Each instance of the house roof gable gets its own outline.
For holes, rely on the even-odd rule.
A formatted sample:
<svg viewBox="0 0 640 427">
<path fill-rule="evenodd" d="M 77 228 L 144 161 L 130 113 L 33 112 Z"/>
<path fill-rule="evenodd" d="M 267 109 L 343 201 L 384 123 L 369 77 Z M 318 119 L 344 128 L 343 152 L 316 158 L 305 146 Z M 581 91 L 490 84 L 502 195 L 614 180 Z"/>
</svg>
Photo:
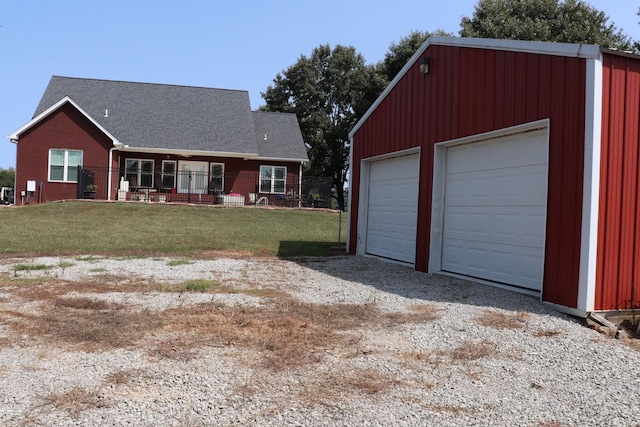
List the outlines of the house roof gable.
<svg viewBox="0 0 640 427">
<path fill-rule="evenodd" d="M 120 145 L 119 141 L 111 133 L 95 120 L 75 102 L 67 95 L 45 110 L 34 116 L 34 118 L 7 137 L 12 141 L 17 141 L 22 133 L 23 133 L 52 114 L 66 104 L 70 104 L 108 137 L 113 141 L 114 145 Z"/>
</svg>

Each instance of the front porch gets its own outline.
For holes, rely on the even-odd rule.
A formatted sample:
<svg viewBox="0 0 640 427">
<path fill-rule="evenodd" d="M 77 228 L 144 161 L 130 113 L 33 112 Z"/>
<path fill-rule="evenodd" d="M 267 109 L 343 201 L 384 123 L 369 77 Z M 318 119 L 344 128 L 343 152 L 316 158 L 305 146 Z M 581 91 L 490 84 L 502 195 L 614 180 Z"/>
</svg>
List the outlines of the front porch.
<svg viewBox="0 0 640 427">
<path fill-rule="evenodd" d="M 170 181 L 162 171 L 142 170 L 132 174 L 130 170 L 94 167 L 81 167 L 78 172 L 77 199 L 109 200 L 133 202 L 178 203 L 234 206 L 269 206 L 298 208 L 307 207 L 328 208 L 332 207 L 331 198 L 332 191 L 331 178 L 303 177 L 302 181 L 297 175 L 290 174 L 280 177 L 266 176 L 255 173 L 223 174 L 212 176 L 209 172 L 187 171 L 177 171 Z"/>
</svg>

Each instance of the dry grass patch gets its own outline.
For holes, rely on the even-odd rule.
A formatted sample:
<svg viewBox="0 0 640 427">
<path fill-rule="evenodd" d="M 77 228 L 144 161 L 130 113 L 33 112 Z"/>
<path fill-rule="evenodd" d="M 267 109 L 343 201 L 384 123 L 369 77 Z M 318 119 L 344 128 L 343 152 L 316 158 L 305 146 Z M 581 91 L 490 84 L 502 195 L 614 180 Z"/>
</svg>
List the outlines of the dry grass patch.
<svg viewBox="0 0 640 427">
<path fill-rule="evenodd" d="M 434 404 L 432 405 L 424 405 L 425 408 L 433 412 L 439 413 L 446 412 L 453 414 L 471 413 L 476 412 L 474 409 L 451 405 Z"/>
<path fill-rule="evenodd" d="M 201 339 L 191 336 L 178 336 L 172 339 L 168 338 L 160 340 L 147 350 L 147 354 L 152 358 L 156 360 L 160 360 L 164 359 L 175 360 L 183 362 L 187 362 L 196 358 L 197 356 L 197 349 L 202 346 L 207 344 L 207 339 Z"/>
<path fill-rule="evenodd" d="M 274 287 L 251 287 L 247 288 L 234 288 L 234 293 L 240 293 L 251 296 L 262 298 L 274 299 L 279 298 L 290 298 L 291 294 L 288 293 Z"/>
<path fill-rule="evenodd" d="M 349 378 L 345 379 L 344 383 L 349 386 L 354 388 L 366 394 L 371 395 L 379 393 L 386 390 L 399 382 L 395 378 L 387 374 L 384 374 L 379 371 L 372 369 L 368 369 L 356 373 Z"/>
<path fill-rule="evenodd" d="M 397 378 L 391 374 L 382 372 L 375 369 L 359 369 L 353 370 L 343 369 L 339 372 L 330 373 L 324 372 L 316 372 L 311 375 L 307 375 L 305 382 L 300 384 L 301 390 L 298 395 L 301 401 L 308 403 L 317 404 L 333 405 L 338 402 L 360 397 L 375 398 L 379 395 L 400 384 Z"/>
<path fill-rule="evenodd" d="M 218 301 L 196 304 L 186 304 L 165 311 L 135 310 L 123 304 L 91 298 L 91 293 L 112 291 L 125 292 L 147 292 L 158 284 L 148 284 L 136 279 L 120 284 L 121 277 L 106 275 L 79 282 L 52 280 L 44 284 L 14 287 L 9 291 L 23 302 L 37 302 L 37 310 L 5 310 L 0 312 L 9 327 L 27 340 L 36 340 L 64 348 L 86 351 L 106 351 L 117 348 L 138 348 L 144 343 L 149 355 L 157 359 L 165 358 L 186 361 L 198 356 L 198 350 L 206 346 L 233 346 L 252 349 L 258 352 L 262 367 L 276 370 L 307 365 L 320 361 L 328 349 L 338 348 L 346 354 L 351 354 L 358 348 L 363 328 L 395 327 L 402 324 L 431 321 L 438 317 L 436 310 L 430 305 L 414 305 L 407 313 L 385 312 L 374 304 L 314 304 L 302 302 L 275 288 L 233 288 L 215 281 L 204 291 L 226 293 L 244 293 L 265 298 L 260 305 L 226 305 Z M 183 285 L 170 285 L 179 288 Z"/>
<path fill-rule="evenodd" d="M 114 372 L 108 375 L 105 380 L 105 384 L 124 385 L 129 383 L 135 378 L 140 377 L 144 375 L 144 371 L 137 369 L 130 369 L 128 370 L 123 370 Z"/>
<path fill-rule="evenodd" d="M 215 302 L 206 303 L 169 310 L 165 314 L 171 319 L 167 319 L 167 329 L 174 333 L 180 333 L 182 349 L 192 346 L 215 345 L 250 347 L 261 352 L 261 362 L 264 367 L 276 370 L 307 365 L 321 360 L 325 349 L 341 346 L 348 347 L 355 345 L 359 342 L 359 337 L 353 335 L 352 330 L 377 325 L 393 326 L 411 321 L 422 321 L 426 318 L 433 318 L 422 313 L 412 313 L 400 316 L 396 313 L 384 313 L 373 304 L 364 305 L 346 304 L 322 305 L 305 303 L 292 299 L 281 299 L 269 302 L 261 306 L 228 306 Z"/>
<path fill-rule="evenodd" d="M 83 297 L 75 297 L 73 298 L 59 298 L 54 301 L 54 307 L 70 308 L 84 310 L 123 310 L 125 306 L 118 303 L 109 302 Z"/>
<path fill-rule="evenodd" d="M 81 412 L 93 408 L 100 408 L 108 406 L 108 402 L 101 396 L 94 392 L 91 392 L 79 387 L 76 387 L 64 393 L 53 393 L 40 398 L 42 402 L 41 407 L 50 406 L 58 410 L 67 412 L 73 418 L 78 418 Z"/>
<path fill-rule="evenodd" d="M 505 313 L 492 310 L 483 310 L 483 313 L 475 318 L 476 323 L 482 326 L 495 328 L 496 329 L 519 329 L 524 327 L 530 316 L 529 314 L 521 310 L 516 313 Z"/>
<path fill-rule="evenodd" d="M 68 282 L 68 289 L 80 292 L 82 291 L 95 292 L 110 292 L 114 291 L 123 292 L 141 292 L 148 291 L 155 285 L 141 278 L 109 273 L 97 274 L 88 276 L 81 281 Z"/>
<path fill-rule="evenodd" d="M 126 348 L 131 347 L 148 334 L 159 329 L 162 325 L 157 316 L 147 311 L 137 312 L 128 312 L 117 304 L 112 304 L 95 301 L 84 298 L 76 299 L 55 299 L 41 308 L 42 313 L 30 314 L 5 311 L 1 314 L 8 314 L 7 324 L 18 334 L 47 342 L 53 345 L 66 346 L 74 350 L 93 351 L 105 351 L 115 348 Z"/>
<path fill-rule="evenodd" d="M 95 263 L 99 262 L 103 259 L 105 258 L 101 257 L 89 255 L 90 256 L 81 256 L 75 257 L 75 260 L 78 261 L 84 262 Z"/>
<path fill-rule="evenodd" d="M 542 330 L 538 331 L 534 331 L 533 336 L 538 338 L 543 337 L 555 337 L 563 334 L 563 332 L 558 330 Z"/>
<path fill-rule="evenodd" d="M 496 354 L 496 344 L 485 340 L 478 342 L 467 341 L 452 351 L 449 355 L 455 361 L 473 361 L 492 356 Z"/>
<path fill-rule="evenodd" d="M 82 281 L 70 281 L 54 278 L 40 278 L 28 279 L 22 278 L 6 281 L 0 280 L 0 288 L 4 288 L 16 297 L 26 301 L 40 301 L 45 303 L 54 301 L 59 298 L 68 294 L 95 294 L 113 292 L 141 292 L 148 291 L 150 285 L 139 279 L 126 278 L 122 276 L 109 276 L 105 277 L 91 277 Z"/>
</svg>

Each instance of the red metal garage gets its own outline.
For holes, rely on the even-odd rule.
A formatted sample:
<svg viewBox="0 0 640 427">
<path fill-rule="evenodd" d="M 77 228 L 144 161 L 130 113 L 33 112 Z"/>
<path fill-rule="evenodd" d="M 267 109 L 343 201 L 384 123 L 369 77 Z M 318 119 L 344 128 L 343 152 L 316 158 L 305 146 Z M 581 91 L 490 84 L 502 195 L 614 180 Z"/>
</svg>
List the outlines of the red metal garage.
<svg viewBox="0 0 640 427">
<path fill-rule="evenodd" d="M 593 311 L 631 309 L 640 306 L 640 297 L 636 290 L 640 277 L 636 261 L 640 254 L 640 184 L 638 140 L 640 108 L 640 57 L 589 45 L 499 40 L 434 37 L 425 42 L 351 132 L 351 156 L 349 250 L 352 254 L 380 255 L 367 250 L 369 238 L 391 245 L 378 253 L 400 255 L 383 257 L 413 265 L 418 271 L 459 275 L 532 294 L 568 313 L 581 315 Z M 408 155 L 419 155 L 415 215 L 406 216 L 407 204 L 392 203 L 408 221 L 395 227 L 378 228 L 374 237 L 369 222 L 382 216 L 396 218 L 393 208 L 370 200 L 369 194 L 381 186 L 377 170 L 391 170 L 394 162 Z M 415 248 L 403 249 L 395 233 L 415 230 Z M 412 200 L 398 188 L 400 200 Z"/>
</svg>

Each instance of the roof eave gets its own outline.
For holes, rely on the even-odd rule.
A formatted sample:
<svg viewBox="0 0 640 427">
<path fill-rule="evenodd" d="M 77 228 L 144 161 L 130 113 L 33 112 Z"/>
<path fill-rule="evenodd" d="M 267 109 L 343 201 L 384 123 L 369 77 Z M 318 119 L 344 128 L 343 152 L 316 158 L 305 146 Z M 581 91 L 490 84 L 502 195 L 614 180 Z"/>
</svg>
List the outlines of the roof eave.
<svg viewBox="0 0 640 427">
<path fill-rule="evenodd" d="M 166 154 L 180 156 L 186 156 L 190 157 L 197 156 L 217 157 L 248 158 L 254 158 L 258 157 L 258 153 L 246 153 L 230 152 L 214 151 L 192 150 L 171 149 L 161 148 L 135 147 L 136 146 L 123 145 L 119 151 L 132 152 L 137 152 L 153 154 Z"/>
<path fill-rule="evenodd" d="M 67 103 L 71 104 L 76 109 L 110 139 L 112 140 L 114 146 L 121 145 L 120 141 L 85 111 L 74 101 L 68 96 L 66 96 L 60 100 L 32 119 L 7 137 L 14 143 L 18 143 L 21 134 L 28 130 L 38 123 L 40 122 Z"/>
<path fill-rule="evenodd" d="M 304 163 L 309 162 L 309 158 L 305 159 L 299 158 L 301 159 L 293 158 L 287 158 L 275 157 L 257 156 L 259 157 L 250 158 L 246 158 L 246 160 L 251 160 L 270 161 L 289 162 Z"/>
</svg>

